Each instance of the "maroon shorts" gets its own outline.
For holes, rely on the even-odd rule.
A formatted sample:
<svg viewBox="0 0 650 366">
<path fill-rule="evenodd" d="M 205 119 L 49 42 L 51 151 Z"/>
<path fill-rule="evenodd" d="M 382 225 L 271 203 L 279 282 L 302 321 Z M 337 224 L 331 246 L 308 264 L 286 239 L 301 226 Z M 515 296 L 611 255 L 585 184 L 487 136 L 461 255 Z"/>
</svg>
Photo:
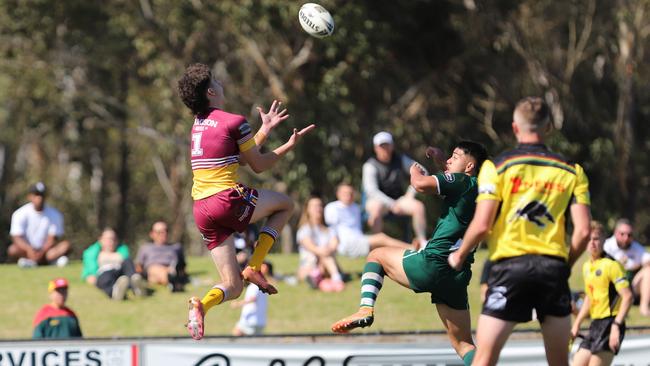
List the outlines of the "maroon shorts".
<svg viewBox="0 0 650 366">
<path fill-rule="evenodd" d="M 247 227 L 252 217 L 258 196 L 257 190 L 238 184 L 236 187 L 225 190 L 203 199 L 194 201 L 193 212 L 195 221 L 198 228 L 209 251 L 225 241 L 229 236 L 235 232 L 243 232 Z"/>
</svg>

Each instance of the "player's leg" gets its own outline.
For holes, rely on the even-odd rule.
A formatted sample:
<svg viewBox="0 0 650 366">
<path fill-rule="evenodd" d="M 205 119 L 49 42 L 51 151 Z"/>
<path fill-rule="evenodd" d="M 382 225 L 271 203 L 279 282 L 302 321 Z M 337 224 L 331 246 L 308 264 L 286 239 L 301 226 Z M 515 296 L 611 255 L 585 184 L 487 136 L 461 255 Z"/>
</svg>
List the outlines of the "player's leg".
<svg viewBox="0 0 650 366">
<path fill-rule="evenodd" d="M 374 307 L 379 292 L 383 286 L 384 276 L 387 275 L 396 282 L 406 287 L 410 286 L 402 265 L 403 249 L 388 247 L 384 247 L 373 250 L 369 253 L 361 280 L 361 297 L 359 309 L 356 313 L 340 320 L 333 324 L 331 328 L 333 332 L 340 333 L 346 333 L 355 328 L 370 326 L 374 320 Z"/>
<path fill-rule="evenodd" d="M 371 250 L 378 248 L 385 247 L 394 247 L 399 248 L 403 250 L 408 249 L 414 249 L 413 245 L 407 243 L 389 236 L 384 233 L 377 233 L 366 236 Z"/>
<path fill-rule="evenodd" d="M 216 285 L 206 293 L 206 295 L 200 300 L 196 297 L 189 298 L 189 319 L 187 327 L 193 339 L 202 339 L 204 331 L 204 319 L 205 315 L 211 308 L 224 302 L 239 297 L 243 289 L 243 283 L 240 273 L 240 269 L 236 259 L 234 244 L 231 236 L 224 242 L 210 250 L 211 256 L 221 279 L 221 283 Z"/>
<path fill-rule="evenodd" d="M 633 278 L 632 285 L 636 293 L 640 294 L 639 310 L 642 315 L 646 316 L 650 316 L 650 266 L 645 265 L 641 270 L 640 269 Z"/>
<path fill-rule="evenodd" d="M 264 218 L 268 218 L 264 227 L 262 227 L 257 244 L 246 268 L 242 273 L 245 279 L 259 286 L 261 291 L 271 294 L 277 293 L 276 288 L 269 284 L 260 272 L 262 263 L 278 236 L 290 217 L 293 211 L 294 205 L 293 201 L 286 195 L 281 193 L 263 189 L 258 191 L 258 196 L 253 214 L 250 222 L 254 223 Z"/>
<path fill-rule="evenodd" d="M 473 342 L 471 330 L 471 322 L 469 310 L 462 310 L 454 309 L 444 304 L 438 303 L 436 306 L 439 316 L 446 329 L 448 337 L 452 346 L 456 352 L 463 360 L 466 365 L 471 365 L 475 350 L 474 342 Z"/>
<path fill-rule="evenodd" d="M 568 347 L 570 335 L 570 330 L 571 326 L 570 321 L 570 316 L 566 316 L 560 317 L 556 316 L 546 315 L 541 323 L 542 334 L 543 336 L 547 360 L 550 365 L 568 365 Z"/>
<path fill-rule="evenodd" d="M 579 348 L 577 352 L 574 355 L 572 361 L 572 366 L 586 366 L 590 365 L 590 359 L 592 355 L 592 354 L 589 349 L 583 348 Z"/>
<path fill-rule="evenodd" d="M 396 214 L 412 216 L 412 222 L 415 235 L 419 242 L 421 247 L 425 246 L 427 241 L 426 238 L 426 212 L 424 204 L 420 201 L 413 197 L 401 196 L 396 202 L 396 210 L 393 210 Z"/>
<path fill-rule="evenodd" d="M 513 329 L 516 323 L 511 321 L 507 321 L 483 314 L 481 314 L 478 319 L 477 332 L 477 350 L 472 365 L 486 366 L 489 365 L 496 365 L 501 351 Z"/>
<path fill-rule="evenodd" d="M 604 352 L 599 352 L 591 355 L 588 365 L 591 366 L 608 366 L 612 363 L 614 356 L 613 352 L 609 352 L 603 351 Z M 574 365 L 576 364 L 572 364 L 572 366 Z"/>
<path fill-rule="evenodd" d="M 382 201 L 375 199 L 368 199 L 365 205 L 365 209 L 368 217 L 367 222 L 371 232 L 376 233 L 382 232 L 383 228 L 383 218 L 388 212 L 388 207 L 386 207 Z"/>
<path fill-rule="evenodd" d="M 56 244 L 45 253 L 45 257 L 48 262 L 51 262 L 66 254 L 70 249 L 70 242 L 66 240 L 64 240 Z"/>
</svg>

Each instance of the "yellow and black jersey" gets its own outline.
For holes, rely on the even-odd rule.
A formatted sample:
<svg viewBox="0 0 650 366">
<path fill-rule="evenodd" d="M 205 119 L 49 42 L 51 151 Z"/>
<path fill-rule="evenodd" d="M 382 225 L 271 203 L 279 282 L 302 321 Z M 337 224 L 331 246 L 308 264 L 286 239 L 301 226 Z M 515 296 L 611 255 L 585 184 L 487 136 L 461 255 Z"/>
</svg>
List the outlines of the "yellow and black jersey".
<svg viewBox="0 0 650 366">
<path fill-rule="evenodd" d="M 617 315 L 619 310 L 621 301 L 618 295 L 618 291 L 623 288 L 628 288 L 629 284 L 622 267 L 617 261 L 607 258 L 601 258 L 594 261 L 589 261 L 583 264 L 583 276 L 585 284 L 585 292 L 590 301 L 590 317 L 593 319 L 601 319 Z"/>
<path fill-rule="evenodd" d="M 562 156 L 552 152 L 543 144 L 521 144 L 517 148 L 505 152 L 492 161 L 487 159 L 482 167 L 478 178 L 479 194 L 476 201 L 493 200 L 500 202 L 499 210 L 488 239 L 488 245 L 491 260 L 495 261 L 501 259 L 529 254 L 546 255 L 568 259 L 568 250 L 565 240 L 565 215 L 570 204 L 577 203 L 589 205 L 590 201 L 587 176 L 580 165 L 568 163 Z"/>
</svg>

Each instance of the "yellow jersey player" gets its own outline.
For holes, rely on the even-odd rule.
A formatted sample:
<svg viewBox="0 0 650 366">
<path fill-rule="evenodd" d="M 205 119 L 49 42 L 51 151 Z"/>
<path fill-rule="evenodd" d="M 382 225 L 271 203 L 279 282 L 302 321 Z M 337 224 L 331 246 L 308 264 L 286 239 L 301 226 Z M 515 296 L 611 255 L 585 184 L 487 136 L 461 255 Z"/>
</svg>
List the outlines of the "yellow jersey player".
<svg viewBox="0 0 650 366">
<path fill-rule="evenodd" d="M 542 141 L 550 126 L 550 109 L 541 98 L 529 97 L 520 101 L 514 110 L 512 128 L 519 145 L 514 149 L 502 153 L 493 160 L 486 161 L 479 174 L 477 204 L 474 216 L 464 236 L 461 248 L 449 256 L 448 261 L 453 268 L 461 271 L 465 259 L 484 238 L 488 238 L 489 259 L 494 262 L 488 274 L 488 288 L 477 328 L 477 352 L 472 365 L 495 365 L 500 353 L 516 323 L 531 321 L 534 309 L 541 325 L 548 363 L 552 365 L 568 365 L 568 345 L 570 333 L 571 296 L 568 281 L 571 266 L 584 250 L 589 237 L 590 203 L 587 178 L 581 166 L 569 163 L 565 158 L 549 150 Z M 565 243 L 566 212 L 570 212 L 574 228 L 570 248 Z"/>
<path fill-rule="evenodd" d="M 584 263 L 582 271 L 585 284 L 585 300 L 574 322 L 571 332 L 572 339 L 578 335 L 580 325 L 586 317 L 590 316 L 592 320 L 588 335 L 583 341 L 573 359 L 573 366 L 600 365 L 611 365 L 614 355 L 618 354 L 625 332 L 625 318 L 633 302 L 633 295 L 622 265 L 607 256 L 603 249 L 605 238 L 603 226 L 598 222 L 592 220 L 590 240 L 588 244 L 588 250 L 590 254 L 590 260 Z"/>
</svg>

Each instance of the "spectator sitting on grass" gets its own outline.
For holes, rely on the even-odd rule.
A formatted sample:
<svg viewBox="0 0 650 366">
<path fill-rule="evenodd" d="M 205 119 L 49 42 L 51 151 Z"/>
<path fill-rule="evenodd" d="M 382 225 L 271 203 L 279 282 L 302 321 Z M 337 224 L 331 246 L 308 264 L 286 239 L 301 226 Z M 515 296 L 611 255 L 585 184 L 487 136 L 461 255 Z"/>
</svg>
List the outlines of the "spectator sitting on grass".
<svg viewBox="0 0 650 366">
<path fill-rule="evenodd" d="M 323 220 L 323 203 L 320 198 L 314 196 L 307 200 L 303 209 L 299 224 L 299 228 L 297 234 L 297 241 L 299 244 L 300 261 L 298 273 L 298 278 L 302 280 L 307 280 L 313 289 L 319 287 L 325 291 L 343 291 L 344 285 L 341 274 L 335 258 L 338 242 L 335 232 L 327 227 Z M 322 278 L 326 276 L 330 277 L 330 280 L 326 281 L 321 285 Z"/>
<path fill-rule="evenodd" d="M 114 230 L 110 228 L 105 228 L 97 241 L 88 247 L 83 253 L 83 258 L 82 279 L 88 283 L 94 285 L 103 291 L 114 300 L 122 300 L 126 298 L 127 292 L 130 286 L 136 296 L 143 296 L 147 294 L 146 283 L 142 276 L 135 271 L 135 267 L 133 262 L 129 257 L 129 250 L 125 243 L 118 243 L 116 234 Z"/>
<path fill-rule="evenodd" d="M 62 214 L 56 209 L 45 204 L 46 192 L 46 187 L 41 181 L 30 187 L 28 196 L 29 202 L 18 209 L 12 214 L 10 233 L 12 242 L 8 249 L 8 255 L 10 259 L 17 260 L 18 266 L 23 267 L 31 267 L 50 263 L 54 263 L 59 266 L 65 266 L 69 260 L 65 254 L 70 250 L 70 243 L 66 240 L 60 240 L 64 233 L 64 222 Z"/>
<path fill-rule="evenodd" d="M 185 265 L 185 259 L 180 243 L 176 243 L 172 244 L 168 243 L 168 228 L 166 223 L 162 221 L 158 221 L 153 224 L 149 235 L 152 241 L 141 246 L 138 251 L 135 262 L 137 271 L 144 274 L 150 284 L 157 284 L 167 286 L 174 292 L 179 291 L 183 291 L 183 287 L 186 282 Z"/>
<path fill-rule="evenodd" d="M 82 337 L 82 333 L 80 328 L 78 319 L 75 313 L 65 305 L 68 293 L 68 281 L 64 278 L 58 278 L 48 282 L 48 290 L 51 303 L 44 305 L 36 314 L 33 321 L 33 338 L 38 339 L 75 338 Z"/>
<path fill-rule="evenodd" d="M 405 249 L 418 249 L 405 242 L 393 238 L 381 232 L 369 235 L 365 235 L 362 230 L 362 223 L 361 210 L 358 204 L 355 203 L 355 191 L 351 184 L 345 182 L 338 185 L 336 193 L 337 200 L 326 205 L 324 211 L 324 218 L 327 225 L 334 231 L 338 238 L 339 244 L 337 248 L 338 254 L 350 257 L 366 257 L 371 250 L 381 247 L 395 247 Z"/>
<path fill-rule="evenodd" d="M 635 298 L 635 303 L 639 302 L 639 310 L 642 316 L 650 316 L 650 253 L 646 252 L 644 246 L 634 239 L 632 223 L 628 219 L 622 218 L 616 222 L 613 236 L 605 240 L 604 247 L 604 251 L 610 256 L 623 265 L 626 275 Z"/>
</svg>

